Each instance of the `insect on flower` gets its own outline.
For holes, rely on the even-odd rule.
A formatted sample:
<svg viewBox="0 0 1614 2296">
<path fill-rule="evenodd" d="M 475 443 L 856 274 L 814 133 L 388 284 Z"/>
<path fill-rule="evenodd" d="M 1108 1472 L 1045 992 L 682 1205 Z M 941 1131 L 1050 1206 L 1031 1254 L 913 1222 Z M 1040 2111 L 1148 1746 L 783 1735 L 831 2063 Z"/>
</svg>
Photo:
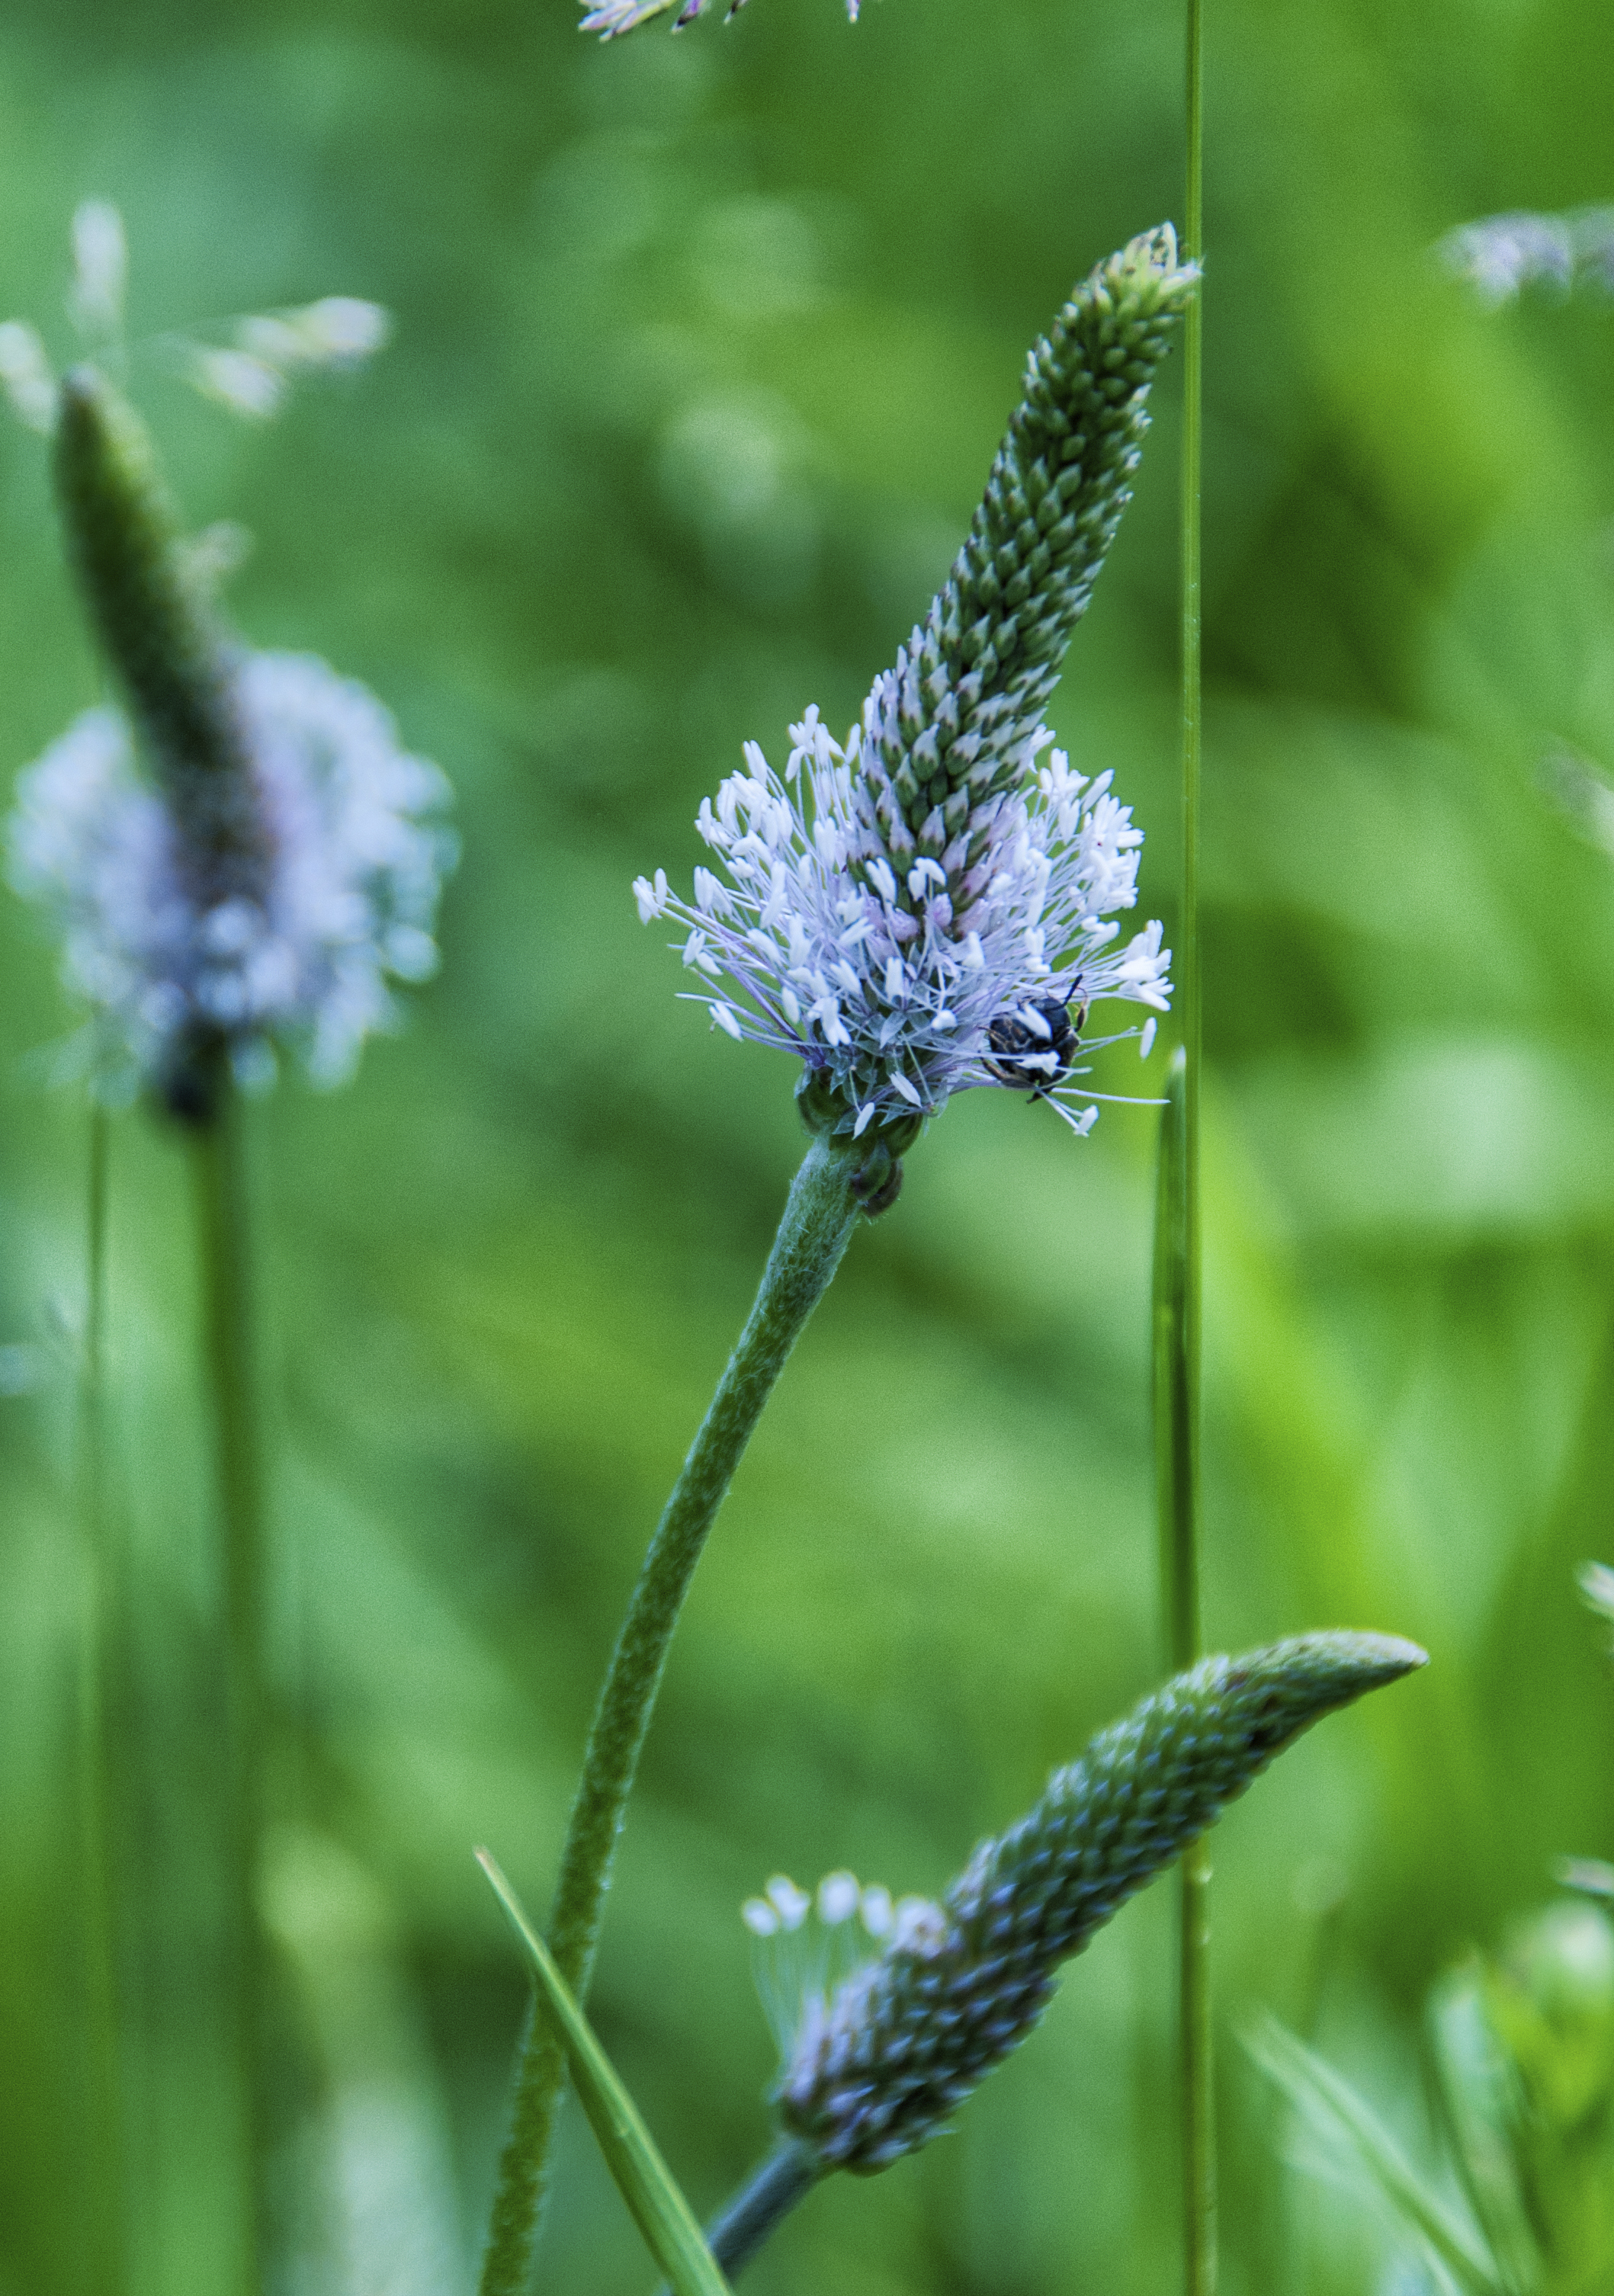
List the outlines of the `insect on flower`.
<svg viewBox="0 0 1614 2296">
<path fill-rule="evenodd" d="M 1081 981 L 1078 975 L 1067 992 L 1041 999 L 1028 999 L 1012 1011 L 998 1015 L 988 1024 L 987 1068 L 1004 1084 L 1028 1088 L 1032 1102 L 1045 1098 L 1054 1084 L 1069 1070 L 1089 1012 L 1086 1002 L 1074 1003 Z"/>
</svg>

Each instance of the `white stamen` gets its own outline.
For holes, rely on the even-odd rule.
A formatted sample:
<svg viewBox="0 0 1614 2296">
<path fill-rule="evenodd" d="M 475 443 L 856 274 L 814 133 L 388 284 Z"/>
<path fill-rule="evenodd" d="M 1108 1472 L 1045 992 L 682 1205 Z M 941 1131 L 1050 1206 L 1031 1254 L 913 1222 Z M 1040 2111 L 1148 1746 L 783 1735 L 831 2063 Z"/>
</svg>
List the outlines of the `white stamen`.
<svg viewBox="0 0 1614 2296">
<path fill-rule="evenodd" d="M 191 355 L 188 372 L 195 388 L 236 414 L 251 420 L 266 421 L 276 413 L 286 392 L 283 373 L 250 353 L 230 348 L 195 348 Z"/>
<path fill-rule="evenodd" d="M 16 415 L 29 428 L 47 436 L 55 425 L 56 384 L 43 342 L 36 330 L 23 322 L 11 321 L 0 324 L 0 383 Z"/>
<path fill-rule="evenodd" d="M 861 1914 L 863 1926 L 871 1937 L 882 1939 L 889 1935 L 893 1925 L 894 1911 L 891 1892 L 882 1885 L 870 1885 L 863 1893 Z"/>
<path fill-rule="evenodd" d="M 838 1925 L 851 1917 L 858 1909 L 860 1899 L 859 1885 L 856 1875 L 843 1869 L 826 1875 L 820 1881 L 816 1894 L 817 1911 L 821 1920 L 829 1925 Z"/>
<path fill-rule="evenodd" d="M 895 1909 L 893 1940 L 896 1949 L 913 1952 L 927 1958 L 939 1950 L 946 1937 L 946 1918 L 941 1907 L 933 1901 L 911 1895 L 899 1900 Z"/>
<path fill-rule="evenodd" d="M 643 876 L 635 880 L 633 887 L 641 922 L 647 922 L 665 913 L 668 899 L 668 886 L 665 870 L 658 868 L 653 883 Z"/>
<path fill-rule="evenodd" d="M 776 1911 L 784 1928 L 792 1931 L 799 1928 L 813 1903 L 807 1893 L 800 1890 L 787 1874 L 774 1875 L 765 1885 L 764 1896 Z"/>
</svg>

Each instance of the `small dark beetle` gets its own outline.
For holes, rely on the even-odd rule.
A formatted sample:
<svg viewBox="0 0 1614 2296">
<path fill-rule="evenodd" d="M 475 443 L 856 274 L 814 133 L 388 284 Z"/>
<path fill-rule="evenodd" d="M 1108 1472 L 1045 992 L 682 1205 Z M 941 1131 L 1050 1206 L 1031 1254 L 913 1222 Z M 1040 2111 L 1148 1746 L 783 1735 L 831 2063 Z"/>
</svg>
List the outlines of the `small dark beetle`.
<svg viewBox="0 0 1614 2296">
<path fill-rule="evenodd" d="M 1086 1003 L 1073 1004 L 1060 996 L 1039 999 L 1026 998 L 1016 1010 L 997 1015 L 988 1025 L 987 1067 L 1003 1084 L 1029 1090 L 1034 1099 L 1043 1097 L 1068 1071 L 1088 1013 Z M 1027 1015 L 1035 1015 L 1040 1028 Z"/>
</svg>

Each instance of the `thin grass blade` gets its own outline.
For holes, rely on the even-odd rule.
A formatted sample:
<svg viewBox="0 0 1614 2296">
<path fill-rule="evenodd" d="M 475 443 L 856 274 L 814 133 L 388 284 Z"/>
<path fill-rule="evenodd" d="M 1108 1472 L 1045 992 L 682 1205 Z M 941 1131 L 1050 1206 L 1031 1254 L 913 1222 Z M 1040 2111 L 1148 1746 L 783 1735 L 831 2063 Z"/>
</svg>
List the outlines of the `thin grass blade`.
<svg viewBox="0 0 1614 2296">
<path fill-rule="evenodd" d="M 1197 1512 L 1197 1420 L 1191 1286 L 1187 1156 L 1187 1059 L 1180 1046 L 1170 1060 L 1159 1139 L 1152 1287 L 1153 1381 L 1157 1494 L 1167 1660 L 1173 1672 L 1187 1670 L 1202 1656 Z"/>
<path fill-rule="evenodd" d="M 1162 1598 L 1167 1655 L 1173 1672 L 1184 1673 L 1203 1655 L 1198 1491 L 1197 1292 L 1190 1119 L 1191 1065 L 1185 1047 L 1178 1046 L 1171 1060 L 1161 1122 L 1153 1265 L 1153 1403 Z M 1179 1880 L 1178 1988 L 1184 2296 L 1215 2296 L 1217 2248 L 1214 2091 L 1214 2044 L 1209 1966 L 1209 1850 L 1202 1839 L 1184 1852 Z"/>
<path fill-rule="evenodd" d="M 639 2113 L 496 1861 L 483 1849 L 475 1854 L 529 1957 L 537 1985 L 564 2046 L 572 2078 L 610 2169 L 651 2252 L 677 2296 L 729 2296 L 729 2284 L 707 2243 L 699 2223 L 660 2153 Z"/>
<path fill-rule="evenodd" d="M 1517 2141 L 1523 2130 L 1527 2112 L 1517 2077 L 1486 2016 L 1479 1966 L 1472 1964 L 1447 1977 L 1436 1990 L 1430 2006 L 1430 2027 L 1440 2095 L 1454 2141 L 1454 2159 L 1465 2191 L 1508 2289 L 1520 2296 L 1538 2287 L 1544 2275 L 1519 2174 Z"/>
<path fill-rule="evenodd" d="M 1343 2152 L 1363 2171 L 1397 2221 L 1411 2234 L 1422 2251 L 1468 2296 L 1510 2296 L 1509 2288 L 1473 2232 L 1427 2185 L 1372 2109 L 1330 2065 L 1278 2022 L 1268 2018 L 1244 2037 L 1250 2055 L 1285 2094 L 1336 2159 Z"/>
</svg>

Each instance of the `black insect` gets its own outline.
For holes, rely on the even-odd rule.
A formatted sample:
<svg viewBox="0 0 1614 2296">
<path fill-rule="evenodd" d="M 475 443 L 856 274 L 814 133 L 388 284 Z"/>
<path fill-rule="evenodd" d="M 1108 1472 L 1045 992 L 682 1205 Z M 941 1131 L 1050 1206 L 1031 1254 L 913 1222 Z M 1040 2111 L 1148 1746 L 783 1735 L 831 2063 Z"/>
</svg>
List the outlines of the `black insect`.
<svg viewBox="0 0 1614 2296">
<path fill-rule="evenodd" d="M 998 1015 L 988 1024 L 987 1068 L 1004 1085 L 1029 1090 L 1033 1099 L 1043 1098 L 1069 1070 L 1088 1013 L 1086 1002 L 1073 1003 L 1061 996 L 1025 1000 L 1016 1009 Z"/>
</svg>

